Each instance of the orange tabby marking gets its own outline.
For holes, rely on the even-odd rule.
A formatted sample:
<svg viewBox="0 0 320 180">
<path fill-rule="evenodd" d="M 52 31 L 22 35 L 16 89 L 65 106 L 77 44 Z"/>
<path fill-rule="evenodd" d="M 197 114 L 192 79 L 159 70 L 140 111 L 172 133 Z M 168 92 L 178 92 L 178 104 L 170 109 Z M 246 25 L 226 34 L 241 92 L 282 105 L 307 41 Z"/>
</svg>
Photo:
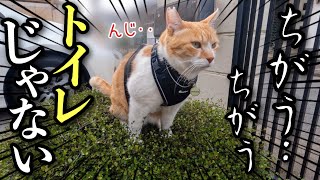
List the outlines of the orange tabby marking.
<svg viewBox="0 0 320 180">
<path fill-rule="evenodd" d="M 153 46 L 150 45 L 146 46 L 143 50 L 143 54 L 141 55 L 146 56 L 152 57 L 151 56 L 152 51 L 151 53 L 152 50 L 152 47 Z"/>
</svg>

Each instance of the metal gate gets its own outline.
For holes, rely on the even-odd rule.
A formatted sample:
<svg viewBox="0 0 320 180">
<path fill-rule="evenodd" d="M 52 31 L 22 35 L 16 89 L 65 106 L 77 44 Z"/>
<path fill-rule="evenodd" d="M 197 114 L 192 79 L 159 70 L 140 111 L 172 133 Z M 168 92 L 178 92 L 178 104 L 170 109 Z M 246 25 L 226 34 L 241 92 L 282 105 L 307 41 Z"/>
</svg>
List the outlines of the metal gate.
<svg viewBox="0 0 320 180">
<path fill-rule="evenodd" d="M 238 96 L 233 96 L 230 92 L 229 101 L 229 107 L 233 104 L 238 104 L 240 109 L 244 109 L 254 101 L 260 102 L 261 106 L 258 121 L 254 122 L 247 121 L 247 126 L 256 130 L 252 135 L 260 139 L 260 147 L 265 150 L 269 151 L 271 157 L 275 157 L 275 162 L 269 162 L 273 165 L 271 170 L 275 173 L 275 178 L 286 179 L 311 179 L 318 180 L 320 171 L 320 124 L 319 119 L 320 97 L 319 49 L 320 37 L 319 9 L 314 9 L 320 5 L 318 0 L 238 0 L 236 30 L 232 63 L 232 67 L 237 66 L 244 70 L 246 77 L 243 78 L 241 83 L 248 86 L 253 90 L 252 97 L 247 101 L 240 100 Z M 296 117 L 294 120 L 294 129 L 289 139 L 292 144 L 287 148 L 282 148 L 283 140 L 281 136 L 281 132 L 284 128 L 284 122 L 285 114 L 276 112 L 272 109 L 272 104 L 282 102 L 281 93 L 276 92 L 273 87 L 273 78 L 270 70 L 266 65 L 269 60 L 276 58 L 276 53 L 278 49 L 282 49 L 285 53 L 286 57 L 294 57 L 306 50 L 311 52 L 313 57 L 308 63 L 309 70 L 307 75 L 301 75 L 292 69 L 288 81 L 285 86 L 283 92 L 286 92 L 296 97 Z M 283 41 L 280 37 L 278 12 L 284 12 L 288 3 L 293 4 L 295 8 L 301 11 L 302 14 L 301 19 L 290 24 L 290 29 L 301 29 L 306 35 L 305 41 L 296 49 L 291 48 L 291 41 Z M 288 162 L 282 162 L 282 156 L 285 152 L 290 154 L 291 160 Z"/>
</svg>

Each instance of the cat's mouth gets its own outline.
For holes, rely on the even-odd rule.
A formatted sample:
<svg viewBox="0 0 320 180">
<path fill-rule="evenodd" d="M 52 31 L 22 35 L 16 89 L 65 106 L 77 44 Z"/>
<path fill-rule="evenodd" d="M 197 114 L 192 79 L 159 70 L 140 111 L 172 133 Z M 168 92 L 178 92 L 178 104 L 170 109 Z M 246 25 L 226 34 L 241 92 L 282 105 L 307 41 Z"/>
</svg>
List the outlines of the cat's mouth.
<svg viewBox="0 0 320 180">
<path fill-rule="evenodd" d="M 208 63 L 209 64 L 204 64 L 199 66 L 200 69 L 206 69 L 210 67 L 212 65 Z M 212 64 L 213 64 L 213 63 L 212 62 Z"/>
</svg>

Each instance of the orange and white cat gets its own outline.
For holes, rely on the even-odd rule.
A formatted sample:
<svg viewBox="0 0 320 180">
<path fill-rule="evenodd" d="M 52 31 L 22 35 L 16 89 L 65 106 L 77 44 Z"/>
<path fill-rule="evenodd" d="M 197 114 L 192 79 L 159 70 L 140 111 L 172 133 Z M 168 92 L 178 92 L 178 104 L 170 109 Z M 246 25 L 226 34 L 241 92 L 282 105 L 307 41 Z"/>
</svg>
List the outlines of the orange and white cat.
<svg viewBox="0 0 320 180">
<path fill-rule="evenodd" d="M 163 100 L 153 76 L 151 65 L 151 56 L 152 46 L 148 45 L 143 48 L 136 54 L 135 58 L 132 62 L 132 67 L 130 76 L 126 84 L 130 97 L 128 105 L 125 93 L 124 80 L 125 67 L 128 60 L 133 53 L 127 54 L 121 62 L 114 74 L 112 80 L 112 85 L 108 84 L 106 81 L 99 77 L 94 77 L 90 79 L 90 84 L 93 88 L 98 90 L 111 98 L 111 106 L 109 110 L 112 114 L 119 118 L 124 122 L 128 123 L 129 130 L 135 135 L 139 135 L 144 124 L 149 123 L 156 124 L 161 130 L 167 130 L 171 133 L 170 128 L 177 113 L 185 101 L 171 106 L 162 106 Z M 213 64 L 215 57 L 215 52 L 218 47 L 219 42 L 216 31 L 213 27 L 218 14 L 218 10 L 204 20 L 197 22 L 191 22 L 183 21 L 175 8 L 168 8 L 166 12 L 166 29 L 160 37 L 157 49 L 159 59 L 165 58 L 171 67 L 175 69 L 180 74 L 182 78 L 189 80 L 196 78 L 200 72 Z"/>
</svg>

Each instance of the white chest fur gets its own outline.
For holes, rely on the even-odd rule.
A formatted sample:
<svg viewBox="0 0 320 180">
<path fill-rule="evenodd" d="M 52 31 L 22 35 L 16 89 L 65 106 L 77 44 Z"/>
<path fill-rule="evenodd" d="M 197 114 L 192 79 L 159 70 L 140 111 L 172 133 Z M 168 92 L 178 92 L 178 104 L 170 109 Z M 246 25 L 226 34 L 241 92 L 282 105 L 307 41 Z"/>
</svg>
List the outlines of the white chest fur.
<svg viewBox="0 0 320 180">
<path fill-rule="evenodd" d="M 131 132 L 136 135 L 140 134 L 143 125 L 147 122 L 153 123 L 157 125 L 160 129 L 164 130 L 168 130 L 171 132 L 170 128 L 173 123 L 176 114 L 180 108 L 183 102 L 175 105 L 166 107 L 161 105 L 163 101 L 153 76 L 151 65 L 151 61 L 150 57 L 142 56 L 141 50 L 136 56 L 134 70 L 129 78 L 127 83 L 128 91 L 130 96 L 129 105 L 129 113 L 128 126 Z M 158 112 L 158 116 L 150 116 L 150 113 L 155 113 L 153 112 Z"/>
</svg>

